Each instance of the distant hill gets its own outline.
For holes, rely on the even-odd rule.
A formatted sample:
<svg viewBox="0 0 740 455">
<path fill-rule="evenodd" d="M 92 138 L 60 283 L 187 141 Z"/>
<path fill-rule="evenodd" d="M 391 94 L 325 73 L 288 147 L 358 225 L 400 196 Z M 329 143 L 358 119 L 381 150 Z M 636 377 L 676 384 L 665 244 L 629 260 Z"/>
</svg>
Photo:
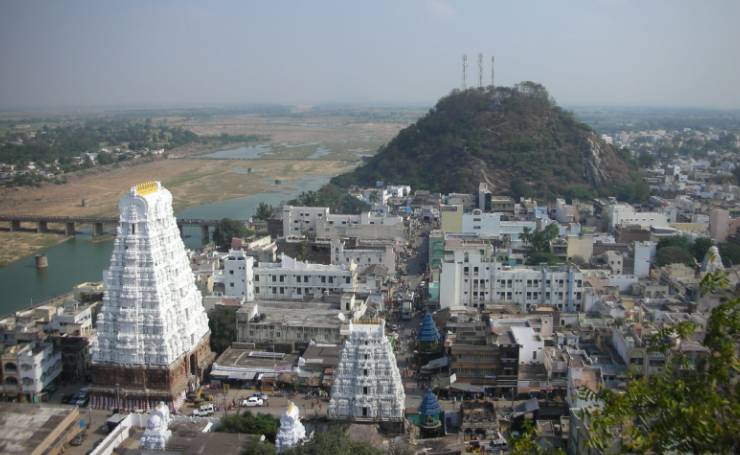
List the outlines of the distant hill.
<svg viewBox="0 0 740 455">
<path fill-rule="evenodd" d="M 518 196 L 535 196 L 551 199 L 558 196 L 585 197 L 613 192 L 615 187 L 633 181 L 634 175 L 625 152 L 619 152 L 605 142 L 586 125 L 576 120 L 573 115 L 557 106 L 543 86 L 529 81 L 510 87 L 458 90 L 443 98 L 422 118 L 402 131 L 367 162 L 349 173 L 335 177 L 331 183 L 343 187 L 354 185 L 373 185 L 379 180 L 396 184 L 409 184 L 416 188 L 442 192 L 476 192 L 480 181 L 485 181 L 498 193 Z"/>
</svg>

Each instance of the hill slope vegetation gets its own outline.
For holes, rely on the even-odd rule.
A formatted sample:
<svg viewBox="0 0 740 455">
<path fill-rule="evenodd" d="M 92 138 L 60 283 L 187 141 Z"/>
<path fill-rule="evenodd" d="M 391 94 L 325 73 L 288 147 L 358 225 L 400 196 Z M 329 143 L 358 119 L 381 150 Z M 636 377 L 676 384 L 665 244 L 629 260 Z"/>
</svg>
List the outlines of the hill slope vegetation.
<svg viewBox="0 0 740 455">
<path fill-rule="evenodd" d="M 416 188 L 442 192 L 476 192 L 480 181 L 487 181 L 495 192 L 516 196 L 536 196 L 551 199 L 557 196 L 580 197 L 619 192 L 614 188 L 634 180 L 626 152 L 614 150 L 586 125 L 576 120 L 573 115 L 557 106 L 543 86 L 530 82 L 523 82 L 512 87 L 478 88 L 452 92 L 414 124 L 406 128 L 363 165 L 349 173 L 335 177 L 331 183 L 344 187 L 352 185 L 372 185 L 379 180 L 389 183 L 409 184 Z"/>
</svg>

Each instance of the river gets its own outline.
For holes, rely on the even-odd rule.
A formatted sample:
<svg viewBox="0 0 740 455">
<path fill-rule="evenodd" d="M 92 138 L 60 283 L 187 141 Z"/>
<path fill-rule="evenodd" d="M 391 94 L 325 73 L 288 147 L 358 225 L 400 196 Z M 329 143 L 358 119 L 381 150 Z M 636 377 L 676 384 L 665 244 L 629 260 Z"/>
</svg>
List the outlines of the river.
<svg viewBox="0 0 740 455">
<path fill-rule="evenodd" d="M 33 256 L 26 257 L 0 268 L 0 315 L 6 315 L 61 294 L 70 291 L 73 286 L 81 282 L 102 280 L 102 272 L 108 266 L 113 246 L 112 240 L 93 242 L 89 233 L 82 233 L 45 251 L 49 262 L 49 268 L 40 271 L 35 268 Z M 177 216 L 190 218 L 219 219 L 226 217 L 237 219 L 247 219 L 254 214 L 259 203 L 265 202 L 274 206 L 293 198 L 302 191 L 316 190 L 329 181 L 329 175 L 318 177 L 306 177 L 294 183 L 286 184 L 282 191 L 274 191 L 192 207 L 178 212 Z M 185 227 L 183 234 L 185 244 L 192 249 L 201 248 L 200 227 Z"/>
</svg>

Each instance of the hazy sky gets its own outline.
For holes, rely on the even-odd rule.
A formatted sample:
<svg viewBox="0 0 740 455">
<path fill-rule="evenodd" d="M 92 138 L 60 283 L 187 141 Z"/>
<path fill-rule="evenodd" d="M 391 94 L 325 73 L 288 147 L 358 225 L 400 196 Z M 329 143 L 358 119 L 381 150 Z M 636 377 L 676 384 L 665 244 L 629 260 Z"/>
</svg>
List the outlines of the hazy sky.
<svg viewBox="0 0 740 455">
<path fill-rule="evenodd" d="M 485 54 L 485 83 L 490 79 L 490 56 L 495 54 L 497 84 L 509 85 L 522 80 L 541 81 L 561 104 L 673 105 L 740 108 L 740 0 L 656 0 L 469 1 L 423 0 L 359 1 L 142 1 L 0 0 L 0 108 L 39 106 L 144 105 L 269 102 L 303 104 L 326 102 L 431 103 L 461 84 L 461 54 L 469 54 L 469 83 L 477 80 L 477 53 Z"/>
</svg>

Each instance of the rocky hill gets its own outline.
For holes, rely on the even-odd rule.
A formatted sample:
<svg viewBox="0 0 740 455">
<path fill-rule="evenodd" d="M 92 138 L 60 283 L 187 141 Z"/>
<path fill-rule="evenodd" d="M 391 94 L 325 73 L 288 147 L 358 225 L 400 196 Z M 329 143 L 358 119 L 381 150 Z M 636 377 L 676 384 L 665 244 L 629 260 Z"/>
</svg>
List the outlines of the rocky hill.
<svg viewBox="0 0 740 455">
<path fill-rule="evenodd" d="M 556 105 L 543 86 L 529 81 L 514 86 L 456 91 L 440 100 L 424 117 L 403 130 L 374 156 L 352 172 L 335 177 L 331 182 L 338 186 L 372 185 L 377 181 L 409 184 L 416 188 L 442 192 L 476 192 L 480 181 L 486 181 L 498 193 L 520 196 L 536 196 L 551 199 L 557 196 L 585 197 L 613 191 L 614 187 L 632 181 L 631 169 L 626 157 L 605 142 L 587 126 Z"/>
</svg>

